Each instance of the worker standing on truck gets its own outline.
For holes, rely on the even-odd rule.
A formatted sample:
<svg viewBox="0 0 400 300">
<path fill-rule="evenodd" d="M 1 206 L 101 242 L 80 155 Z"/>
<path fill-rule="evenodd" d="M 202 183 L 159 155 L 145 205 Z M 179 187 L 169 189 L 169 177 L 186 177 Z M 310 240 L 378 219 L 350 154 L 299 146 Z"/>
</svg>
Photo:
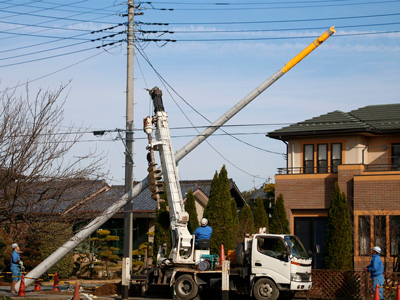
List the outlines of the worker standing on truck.
<svg viewBox="0 0 400 300">
<path fill-rule="evenodd" d="M 372 278 L 373 282 L 373 292 L 375 293 L 376 285 L 377 283 L 379 287 L 379 291 L 380 299 L 384 299 L 383 296 L 383 286 L 384 282 L 383 269 L 383 264 L 381 258 L 380 259 L 381 248 L 377 246 L 374 246 L 372 250 L 372 256 L 370 265 L 366 267 L 367 271 L 369 271 L 371 275 L 370 274 L 370 278 Z"/>
<path fill-rule="evenodd" d="M 201 226 L 196 229 L 193 234 L 195 235 L 195 244 L 197 244 L 199 240 L 204 239 L 210 240 L 212 233 L 212 229 L 209 225 L 208 227 L 208 221 L 206 218 L 202 218 L 200 224 Z"/>
</svg>

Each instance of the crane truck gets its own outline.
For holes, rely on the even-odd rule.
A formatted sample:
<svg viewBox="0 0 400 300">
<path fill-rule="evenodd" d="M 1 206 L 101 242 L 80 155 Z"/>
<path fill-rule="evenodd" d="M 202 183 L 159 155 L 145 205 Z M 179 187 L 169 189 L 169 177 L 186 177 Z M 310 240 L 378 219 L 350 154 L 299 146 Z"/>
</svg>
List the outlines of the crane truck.
<svg viewBox="0 0 400 300">
<path fill-rule="evenodd" d="M 260 279 L 264 279 L 258 283 L 259 291 L 262 295 L 267 291 L 282 289 L 292 289 L 292 284 L 299 289 L 308 288 L 307 282 L 311 282 L 311 278 L 307 281 L 300 274 L 309 274 L 308 257 L 300 243 L 287 243 L 287 239 L 298 240 L 294 237 L 288 236 L 274 237 L 282 240 L 287 248 L 283 263 L 285 268 L 284 276 L 279 278 L 286 278 L 280 284 L 279 279 L 275 281 L 262 272 L 256 270 L 264 267 L 263 262 L 254 261 L 252 253 L 255 244 L 253 235 L 253 242 L 244 241 L 236 253 L 237 257 L 242 257 L 242 269 L 233 269 L 228 272 L 233 282 L 234 275 L 238 273 L 246 279 L 246 284 L 256 296 L 256 284 Z M 204 272 L 211 272 L 206 270 L 201 273 L 190 267 L 191 273 L 187 274 L 176 267 L 181 263 L 183 267 L 196 265 L 199 254 L 198 250 L 192 247 L 193 239 L 185 229 L 189 216 L 184 212 L 182 201 L 173 204 L 169 206 L 173 208 L 179 207 L 173 214 L 173 230 L 174 250 L 168 259 L 162 256 L 158 257 L 164 266 L 170 264 L 170 269 L 166 268 L 164 273 L 169 275 L 166 281 L 177 290 L 177 294 L 181 293 L 181 299 L 190 299 L 191 295 L 197 293 L 198 286 L 207 283 Z M 274 83 L 278 80 L 335 33 L 335 28 L 331 27 L 277 71 L 231 108 L 171 157 L 177 162 L 181 160 L 206 139 L 221 126 L 231 119 L 242 109 L 250 103 Z M 44 260 L 26 275 L 25 286 L 29 286 L 35 282 L 34 278 L 38 278 L 88 237 L 117 212 L 150 185 L 150 180 L 146 177 L 101 214 L 84 227 L 80 231 Z M 130 274 L 130 259 L 123 257 L 123 272 L 127 275 L 123 281 L 122 286 L 129 286 Z M 155 177 L 152 181 L 156 192 L 155 196 L 157 200 L 157 180 L 160 169 L 155 169 L 154 173 Z M 149 142 L 151 153 L 158 146 Z M 22 281 L 18 281 L 15 288 L 17 292 Z M 160 279 L 157 273 L 159 269 L 154 269 L 153 273 Z M 151 130 L 151 117 L 147 130 Z M 290 272 L 286 271 L 289 264 L 291 267 Z M 179 187 L 174 187 L 175 192 L 179 191 Z M 177 246 L 186 254 L 182 255 Z M 150 171 L 156 167 L 149 165 Z M 178 179 L 175 173 L 170 175 Z M 149 156 L 150 160 L 155 158 L 153 153 L 153 157 Z M 254 262 L 254 267 L 248 264 Z M 274 299 L 266 297 L 259 299 Z M 210 277 L 218 276 L 213 273 Z M 199 262 L 198 266 L 205 265 Z M 175 283 L 178 278 L 179 285 Z M 179 185 L 179 180 L 174 182 Z M 171 263 L 175 264 L 171 269 Z M 265 284 L 261 283 L 270 280 Z M 240 281 L 236 280 L 233 284 Z"/>
<path fill-rule="evenodd" d="M 237 245 L 235 253 L 235 263 L 231 262 L 224 268 L 218 266 L 219 260 L 217 255 L 210 255 L 209 242 L 200 240 L 196 246 L 194 235 L 190 234 L 187 226 L 189 219 L 189 215 L 185 210 L 171 140 L 167 115 L 163 106 L 161 90 L 156 87 L 149 91 L 154 105 L 154 116 L 144 118 L 144 130 L 148 136 L 149 142 L 147 148 L 149 152 L 147 156 L 150 186 L 153 200 L 158 201 L 163 185 L 160 181 L 162 174 L 169 208 L 172 244 L 168 258 L 165 249 L 160 249 L 157 258 L 157 268 L 150 271 L 148 278 L 150 283 L 162 282 L 172 286 L 175 298 L 180 300 L 197 299 L 201 287 L 220 287 L 226 275 L 226 290 L 247 292 L 258 300 L 276 300 L 281 292 L 292 292 L 300 290 L 308 290 L 312 287 L 311 274 L 312 259 L 298 238 L 292 235 L 280 235 L 268 234 L 262 231 L 257 234 L 250 235 Z M 154 151 L 159 151 L 161 170 L 156 168 Z M 155 126 L 155 140 L 151 137 Z"/>
</svg>

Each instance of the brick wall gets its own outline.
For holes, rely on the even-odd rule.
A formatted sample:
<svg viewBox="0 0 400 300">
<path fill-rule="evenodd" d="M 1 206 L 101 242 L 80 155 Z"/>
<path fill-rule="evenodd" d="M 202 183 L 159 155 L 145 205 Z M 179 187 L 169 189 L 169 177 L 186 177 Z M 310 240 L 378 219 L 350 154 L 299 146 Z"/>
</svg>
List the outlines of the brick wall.
<svg viewBox="0 0 400 300">
<path fill-rule="evenodd" d="M 334 184 L 337 179 L 336 174 L 331 174 L 322 176 L 302 175 L 277 175 L 275 178 L 275 194 L 277 198 L 282 193 L 285 204 L 286 211 L 290 224 L 290 228 L 292 228 L 293 222 L 292 210 L 309 210 L 316 209 L 314 210 L 328 209 L 330 204 L 334 188 Z"/>
<path fill-rule="evenodd" d="M 344 192 L 346 196 L 347 201 L 350 206 L 351 209 L 353 209 L 354 193 L 354 179 L 353 181 L 354 176 L 363 174 L 364 169 L 364 165 L 342 165 L 338 167 L 338 184 L 341 192 Z"/>
<path fill-rule="evenodd" d="M 354 210 L 400 210 L 400 175 L 391 175 L 391 176 L 364 176 L 355 178 L 354 187 Z M 387 177 L 387 180 L 384 178 Z"/>
</svg>

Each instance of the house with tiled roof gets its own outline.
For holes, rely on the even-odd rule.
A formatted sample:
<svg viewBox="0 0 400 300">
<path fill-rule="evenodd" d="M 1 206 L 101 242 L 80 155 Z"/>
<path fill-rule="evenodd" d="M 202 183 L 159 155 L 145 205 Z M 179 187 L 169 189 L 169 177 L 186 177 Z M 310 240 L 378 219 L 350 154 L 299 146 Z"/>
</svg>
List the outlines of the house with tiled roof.
<svg viewBox="0 0 400 300">
<path fill-rule="evenodd" d="M 151 197 L 150 189 L 146 189 L 136 196 L 132 202 L 133 224 L 133 249 L 137 249 L 141 244 L 148 241 L 152 242 L 152 237 L 146 234 L 154 230 L 157 203 Z M 196 209 L 198 216 L 198 221 L 202 218 L 204 210 L 208 202 L 211 188 L 211 180 L 181 180 L 180 184 L 183 199 L 185 203 L 187 194 L 191 189 L 195 199 Z M 83 213 L 100 214 L 107 208 L 114 203 L 124 195 L 124 186 L 112 186 L 107 190 L 97 195 L 86 205 L 79 206 L 79 210 Z M 123 227 L 123 213 L 121 210 L 101 227 L 110 230 L 112 235 L 116 235 L 121 237 L 118 246 L 122 255 Z M 234 181 L 230 178 L 230 192 L 232 197 L 236 202 L 239 211 L 247 204 Z"/>
<path fill-rule="evenodd" d="M 370 251 L 375 244 L 382 248 L 382 257 L 387 271 L 392 269 L 400 238 L 400 104 L 390 104 L 386 105 L 371 105 L 348 112 L 335 111 L 300 122 L 268 133 L 268 137 L 284 142 L 287 150 L 287 165 L 279 168 L 275 177 L 275 195 L 283 195 L 292 233 L 300 236 L 308 249 L 313 249 L 317 245 L 323 248 L 328 210 L 332 196 L 335 182 L 338 182 L 340 189 L 346 195 L 354 227 L 354 264 L 356 270 L 360 270 L 367 265 L 370 258 Z M 322 266 L 322 254 L 317 259 L 317 268 Z"/>
</svg>

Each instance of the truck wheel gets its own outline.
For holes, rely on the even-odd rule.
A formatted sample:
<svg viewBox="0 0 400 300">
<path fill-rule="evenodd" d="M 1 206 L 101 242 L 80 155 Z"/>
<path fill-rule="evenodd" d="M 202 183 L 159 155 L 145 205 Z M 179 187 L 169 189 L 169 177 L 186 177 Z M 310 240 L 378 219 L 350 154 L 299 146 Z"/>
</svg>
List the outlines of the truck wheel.
<svg viewBox="0 0 400 300">
<path fill-rule="evenodd" d="M 279 295 L 279 291 L 276 286 L 274 282 L 272 280 L 265 278 L 260 278 L 255 284 L 253 289 L 254 291 L 254 295 L 257 300 L 275 300 L 277 299 Z"/>
<path fill-rule="evenodd" d="M 174 290 L 176 295 L 178 299 L 185 300 L 191 299 L 195 298 L 198 294 L 198 286 L 191 275 L 186 274 L 181 276 L 179 276 L 174 285 Z"/>
<path fill-rule="evenodd" d="M 236 248 L 236 263 L 240 266 L 244 266 L 245 260 L 244 245 L 243 241 L 242 243 L 239 243 Z"/>
</svg>

